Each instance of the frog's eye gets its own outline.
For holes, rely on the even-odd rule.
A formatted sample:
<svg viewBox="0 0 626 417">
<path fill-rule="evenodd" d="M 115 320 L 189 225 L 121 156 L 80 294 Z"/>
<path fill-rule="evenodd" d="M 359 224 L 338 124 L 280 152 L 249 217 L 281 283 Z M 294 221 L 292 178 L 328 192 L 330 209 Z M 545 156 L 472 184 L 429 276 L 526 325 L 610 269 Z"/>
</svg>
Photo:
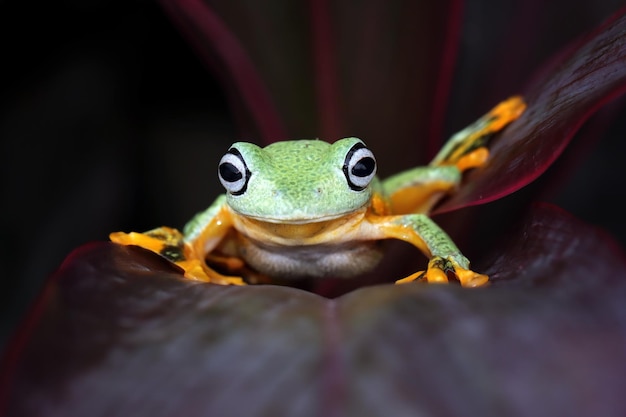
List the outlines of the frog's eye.
<svg viewBox="0 0 626 417">
<path fill-rule="evenodd" d="M 359 142 L 352 147 L 347 153 L 343 167 L 344 174 L 351 189 L 356 191 L 360 191 L 366 188 L 375 176 L 376 172 L 376 162 L 373 154 L 363 143 Z"/>
<path fill-rule="evenodd" d="M 221 158 L 218 168 L 218 175 L 221 183 L 227 191 L 233 195 L 241 195 L 246 191 L 249 179 L 251 174 L 240 152 L 236 148 L 232 148 Z"/>
</svg>

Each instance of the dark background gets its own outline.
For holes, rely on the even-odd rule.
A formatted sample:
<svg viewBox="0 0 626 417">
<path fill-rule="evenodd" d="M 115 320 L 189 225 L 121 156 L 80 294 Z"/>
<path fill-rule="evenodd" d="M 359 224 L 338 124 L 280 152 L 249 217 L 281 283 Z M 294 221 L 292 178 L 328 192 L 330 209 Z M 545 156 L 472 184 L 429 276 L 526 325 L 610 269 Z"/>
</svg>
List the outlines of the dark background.
<svg viewBox="0 0 626 417">
<path fill-rule="evenodd" d="M 15 325 L 48 277 L 72 249 L 92 240 L 105 240 L 110 231 L 148 229 L 161 225 L 180 227 L 196 212 L 207 206 L 220 191 L 214 169 L 223 151 L 239 137 L 221 87 L 157 5 L 153 2 L 136 0 L 117 2 L 76 0 L 61 2 L 3 2 L 0 6 L 0 24 L 3 68 L 0 119 L 2 167 L 2 276 L 0 302 L 0 347 L 5 344 Z M 583 136 L 594 136 L 598 141 L 576 142 L 550 173 L 566 167 L 570 176 L 547 175 L 554 191 L 543 195 L 580 217 L 609 231 L 622 245 L 626 244 L 626 226 L 624 222 L 624 140 L 626 129 L 625 113 L 616 107 L 613 112 L 592 120 Z M 489 57 L 489 50 L 480 52 L 481 36 L 476 30 L 497 21 L 485 14 L 493 13 L 478 2 L 468 7 L 465 33 L 460 66 Z M 578 17 L 592 28 L 620 4 L 607 1 L 570 8 L 565 18 L 554 11 L 545 18 L 556 26 Z M 580 25 L 558 29 L 560 38 L 548 40 L 557 47 L 579 32 Z M 466 109 L 467 119 L 450 121 L 449 133 L 462 127 L 480 114 L 474 109 Z M 606 132 L 596 129 L 611 116 L 614 122 Z M 470 87 L 459 94 L 475 94 Z"/>
<path fill-rule="evenodd" d="M 4 3 L 0 12 L 4 74 L 1 98 L 0 127 L 2 166 L 2 287 L 0 301 L 0 347 L 4 344 L 15 322 L 38 292 L 47 276 L 54 271 L 71 250 L 88 241 L 106 240 L 109 232 L 120 230 L 145 230 L 163 224 L 181 227 L 196 212 L 207 206 L 219 191 L 214 169 L 222 153 L 236 136 L 221 89 L 157 5 L 149 1 L 77 1 L 67 2 L 42 2 L 36 6 L 28 2 Z"/>
</svg>

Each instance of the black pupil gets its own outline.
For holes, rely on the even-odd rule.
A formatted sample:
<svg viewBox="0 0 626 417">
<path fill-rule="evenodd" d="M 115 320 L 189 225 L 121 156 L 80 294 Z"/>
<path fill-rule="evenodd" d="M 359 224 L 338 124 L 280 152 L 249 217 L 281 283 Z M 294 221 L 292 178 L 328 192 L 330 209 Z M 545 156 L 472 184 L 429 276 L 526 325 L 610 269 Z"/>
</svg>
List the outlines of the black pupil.
<svg viewBox="0 0 626 417">
<path fill-rule="evenodd" d="M 373 158 L 369 157 L 365 157 L 361 159 L 352 167 L 351 172 L 354 175 L 358 177 L 366 177 L 370 175 L 373 171 L 375 167 L 375 162 Z"/>
<path fill-rule="evenodd" d="M 236 168 L 233 164 L 226 162 L 219 165 L 219 171 L 220 175 L 225 181 L 230 182 L 235 182 L 242 179 L 243 175 L 240 170 Z"/>
</svg>

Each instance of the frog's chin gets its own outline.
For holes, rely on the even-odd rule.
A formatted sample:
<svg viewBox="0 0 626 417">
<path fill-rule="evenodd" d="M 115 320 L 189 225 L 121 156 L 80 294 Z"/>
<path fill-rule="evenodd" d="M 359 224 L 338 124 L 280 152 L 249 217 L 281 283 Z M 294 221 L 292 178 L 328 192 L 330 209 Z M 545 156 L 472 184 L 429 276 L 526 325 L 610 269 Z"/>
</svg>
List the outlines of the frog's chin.
<svg viewBox="0 0 626 417">
<path fill-rule="evenodd" d="M 356 210 L 352 209 L 348 211 L 337 213 L 312 216 L 307 214 L 297 215 L 264 216 L 253 215 L 237 212 L 238 215 L 252 220 L 268 223 L 298 225 L 316 223 L 325 222 L 347 217 L 359 216 L 365 213 L 366 209 L 367 208 L 363 207 Z"/>
</svg>

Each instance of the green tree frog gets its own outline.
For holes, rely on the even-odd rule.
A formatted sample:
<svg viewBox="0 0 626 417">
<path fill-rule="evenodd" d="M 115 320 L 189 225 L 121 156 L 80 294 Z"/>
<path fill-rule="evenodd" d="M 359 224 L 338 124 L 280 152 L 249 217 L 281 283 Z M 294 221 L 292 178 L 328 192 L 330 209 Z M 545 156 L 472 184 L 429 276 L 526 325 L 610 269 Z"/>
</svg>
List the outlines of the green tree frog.
<svg viewBox="0 0 626 417">
<path fill-rule="evenodd" d="M 483 165 L 488 157 L 486 139 L 520 116 L 526 105 L 518 95 L 501 103 L 477 121 L 452 137 L 428 166 L 417 167 L 383 180 L 376 178 L 376 157 L 361 139 L 352 137 L 339 140 L 331 144 L 320 140 L 298 140 L 277 142 L 263 148 L 251 143 L 239 142 L 232 145 L 222 158 L 218 167 L 219 180 L 226 190 L 210 207 L 197 215 L 184 227 L 184 232 L 164 226 L 144 233 L 112 233 L 110 237 L 113 242 L 143 246 L 181 266 L 187 278 L 219 284 L 241 284 L 300 278 L 353 277 L 372 269 L 382 257 L 381 239 L 398 239 L 412 244 L 429 258 L 427 269 L 413 274 L 396 282 L 424 281 L 431 283 L 445 283 L 453 276 L 465 287 L 481 286 L 488 282 L 488 276 L 471 271 L 469 262 L 452 241 L 427 215 L 435 204 L 460 185 L 463 171 Z"/>
</svg>

